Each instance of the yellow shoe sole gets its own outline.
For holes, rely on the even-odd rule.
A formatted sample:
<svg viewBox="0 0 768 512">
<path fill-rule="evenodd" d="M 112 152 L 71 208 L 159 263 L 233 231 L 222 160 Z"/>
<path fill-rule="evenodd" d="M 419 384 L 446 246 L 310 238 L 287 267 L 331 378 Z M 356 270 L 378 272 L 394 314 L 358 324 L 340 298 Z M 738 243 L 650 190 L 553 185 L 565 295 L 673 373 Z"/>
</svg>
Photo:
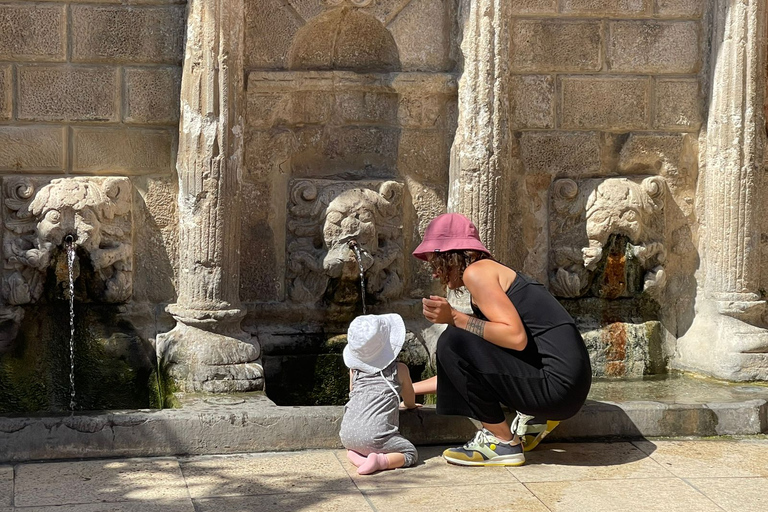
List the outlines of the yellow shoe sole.
<svg viewBox="0 0 768 512">
<path fill-rule="evenodd" d="M 524 435 L 522 439 L 524 447 L 524 452 L 530 451 L 536 448 L 541 441 L 556 427 L 561 423 L 557 421 L 548 420 L 545 429 L 538 433 L 533 433 Z"/>
</svg>

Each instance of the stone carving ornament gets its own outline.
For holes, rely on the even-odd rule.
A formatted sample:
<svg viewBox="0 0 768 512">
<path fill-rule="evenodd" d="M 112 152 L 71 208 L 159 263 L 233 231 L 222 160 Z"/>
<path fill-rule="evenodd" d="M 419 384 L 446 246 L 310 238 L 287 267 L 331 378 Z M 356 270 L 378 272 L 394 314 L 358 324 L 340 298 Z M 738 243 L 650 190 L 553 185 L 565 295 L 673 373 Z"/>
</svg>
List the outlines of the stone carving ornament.
<svg viewBox="0 0 768 512">
<path fill-rule="evenodd" d="M 374 300 L 391 299 L 400 296 L 403 288 L 402 277 L 403 259 L 401 210 L 404 185 L 393 181 L 377 182 L 350 182 L 323 180 L 301 180 L 292 185 L 288 227 L 291 238 L 288 244 L 288 262 L 289 292 L 292 300 L 303 303 L 315 303 L 323 298 L 331 279 L 360 282 L 358 262 L 349 242 L 354 240 L 360 249 L 362 264 L 366 279 L 366 291 L 374 296 Z"/>
<path fill-rule="evenodd" d="M 580 180 L 564 179 L 556 180 L 552 188 L 550 222 L 553 271 L 550 285 L 556 295 L 563 297 L 579 297 L 586 293 L 591 281 L 592 273 L 603 259 L 605 250 L 612 235 L 621 235 L 629 240 L 628 253 L 637 260 L 644 273 L 643 292 L 662 288 L 665 283 L 664 262 L 667 256 L 663 241 L 664 216 L 663 211 L 666 186 L 662 178 L 656 176 L 643 178 L 613 178 Z"/>
<path fill-rule="evenodd" d="M 87 252 L 94 270 L 105 281 L 103 296 L 97 299 L 112 303 L 127 301 L 132 295 L 131 200 L 131 184 L 127 178 L 78 178 L 56 178 L 50 181 L 32 178 L 8 178 L 4 180 L 5 227 L 3 243 L 4 265 L 3 296 L 7 304 L 19 305 L 37 302 L 42 293 L 47 269 L 56 250 L 60 250 L 67 235 L 73 235 L 75 244 Z"/>
</svg>

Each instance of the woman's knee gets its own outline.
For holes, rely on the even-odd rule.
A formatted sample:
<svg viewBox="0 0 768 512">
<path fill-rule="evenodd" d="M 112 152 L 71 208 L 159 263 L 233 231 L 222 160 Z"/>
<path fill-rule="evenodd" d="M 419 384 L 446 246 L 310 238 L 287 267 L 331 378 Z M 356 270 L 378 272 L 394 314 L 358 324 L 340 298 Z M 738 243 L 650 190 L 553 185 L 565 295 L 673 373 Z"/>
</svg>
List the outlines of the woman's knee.
<svg viewBox="0 0 768 512">
<path fill-rule="evenodd" d="M 464 343 L 462 330 L 459 329 L 453 326 L 448 326 L 439 337 L 437 344 L 437 354 L 438 358 L 457 353 L 462 351 L 462 347 Z"/>
</svg>

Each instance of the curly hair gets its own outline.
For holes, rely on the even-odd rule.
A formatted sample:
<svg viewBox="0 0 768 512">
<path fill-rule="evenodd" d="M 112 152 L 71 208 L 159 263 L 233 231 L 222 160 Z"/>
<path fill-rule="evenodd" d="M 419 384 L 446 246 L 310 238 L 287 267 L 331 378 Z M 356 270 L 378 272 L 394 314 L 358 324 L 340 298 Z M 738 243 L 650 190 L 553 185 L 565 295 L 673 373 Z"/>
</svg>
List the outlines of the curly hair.
<svg viewBox="0 0 768 512">
<path fill-rule="evenodd" d="M 450 250 L 450 251 L 430 253 L 431 255 L 428 262 L 434 274 L 436 274 L 443 286 L 447 287 L 453 275 L 457 278 L 460 282 L 464 272 L 468 266 L 477 261 L 485 259 L 493 259 L 489 254 L 481 251 L 471 250 Z"/>
</svg>

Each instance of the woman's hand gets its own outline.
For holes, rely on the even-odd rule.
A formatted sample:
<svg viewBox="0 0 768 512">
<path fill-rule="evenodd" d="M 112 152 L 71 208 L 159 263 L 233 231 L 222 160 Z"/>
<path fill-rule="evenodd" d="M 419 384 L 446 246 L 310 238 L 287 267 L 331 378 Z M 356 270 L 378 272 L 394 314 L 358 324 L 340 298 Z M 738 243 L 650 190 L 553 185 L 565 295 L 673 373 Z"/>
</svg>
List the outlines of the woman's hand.
<svg viewBox="0 0 768 512">
<path fill-rule="evenodd" d="M 421 408 L 423 405 L 419 403 L 407 404 L 405 403 L 407 402 L 402 401 L 399 406 L 399 410 L 411 410 Z"/>
<path fill-rule="evenodd" d="M 435 296 L 431 296 L 428 298 L 422 298 L 423 308 L 423 316 L 429 321 L 436 324 L 445 324 L 454 325 L 453 313 L 453 309 L 446 299 L 443 297 Z"/>
</svg>

